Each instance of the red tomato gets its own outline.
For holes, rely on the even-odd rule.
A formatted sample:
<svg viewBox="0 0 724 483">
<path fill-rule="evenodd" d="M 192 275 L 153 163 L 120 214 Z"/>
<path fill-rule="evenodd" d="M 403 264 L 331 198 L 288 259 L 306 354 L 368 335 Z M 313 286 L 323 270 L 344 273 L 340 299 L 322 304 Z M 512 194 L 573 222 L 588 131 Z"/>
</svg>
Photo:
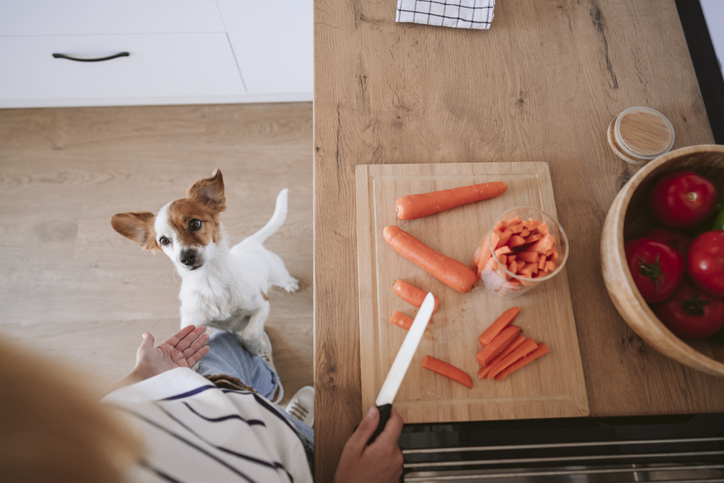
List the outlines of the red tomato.
<svg viewBox="0 0 724 483">
<path fill-rule="evenodd" d="M 645 301 L 649 303 L 661 302 L 669 298 L 679 286 L 684 276 L 684 259 L 677 251 L 667 244 L 647 238 L 640 238 L 629 242 L 625 246 L 625 251 L 629 268 L 635 283 Z"/>
<path fill-rule="evenodd" d="M 715 186 L 707 179 L 690 171 L 676 171 L 663 176 L 655 183 L 649 194 L 648 205 L 655 218 L 665 225 L 674 228 L 685 229 L 694 227 L 706 221 L 715 211 L 717 200 L 717 192 Z"/>
<path fill-rule="evenodd" d="M 687 257 L 687 268 L 689 275 L 695 284 L 701 289 L 717 297 L 724 298 L 724 230 L 715 230 L 701 234 L 691 243 Z"/>
<path fill-rule="evenodd" d="M 724 301 L 711 296 L 696 287 L 690 281 L 685 280 L 671 298 L 664 302 L 652 305 L 652 309 L 661 321 L 675 334 L 680 337 L 700 339 L 712 336 L 724 327 Z"/>
<path fill-rule="evenodd" d="M 653 239 L 665 243 L 678 251 L 685 260 L 688 248 L 693 238 L 684 232 L 666 227 L 656 227 L 658 228 L 653 228 L 644 233 L 643 237 Z"/>
</svg>

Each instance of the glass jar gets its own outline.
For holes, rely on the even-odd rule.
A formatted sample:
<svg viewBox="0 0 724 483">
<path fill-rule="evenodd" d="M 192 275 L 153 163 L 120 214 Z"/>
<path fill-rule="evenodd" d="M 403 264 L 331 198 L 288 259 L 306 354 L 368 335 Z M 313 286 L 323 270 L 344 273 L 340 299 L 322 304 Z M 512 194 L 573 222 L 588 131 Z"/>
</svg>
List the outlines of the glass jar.
<svg viewBox="0 0 724 483">
<path fill-rule="evenodd" d="M 486 290 L 498 296 L 509 298 L 520 296 L 556 276 L 563 269 L 568 257 L 568 239 L 563 229 L 555 218 L 544 211 L 531 207 L 518 207 L 507 211 L 498 217 L 493 227 L 487 232 L 479 249 L 488 251 L 476 254 L 475 258 L 478 262 L 480 278 Z"/>
</svg>

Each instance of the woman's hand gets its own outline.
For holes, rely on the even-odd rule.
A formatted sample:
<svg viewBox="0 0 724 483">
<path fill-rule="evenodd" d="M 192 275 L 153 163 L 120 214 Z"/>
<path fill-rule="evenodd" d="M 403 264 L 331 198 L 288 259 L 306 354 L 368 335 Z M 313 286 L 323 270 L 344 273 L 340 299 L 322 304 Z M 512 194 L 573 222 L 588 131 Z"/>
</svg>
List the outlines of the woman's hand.
<svg viewBox="0 0 724 483">
<path fill-rule="evenodd" d="M 149 378 L 175 368 L 182 367 L 192 368 L 211 348 L 205 345 L 209 338 L 205 332 L 207 327 L 188 325 L 157 347 L 154 347 L 154 337 L 146 331 L 143 335 L 144 340 L 136 352 L 136 365 L 134 369 L 143 379 Z"/>
<path fill-rule="evenodd" d="M 116 385 L 115 389 L 142 381 L 172 369 L 180 367 L 192 367 L 204 357 L 211 347 L 205 345 L 209 338 L 205 332 L 207 327 L 203 326 L 197 327 L 189 325 L 178 332 L 158 347 L 154 347 L 154 337 L 146 331 L 143 335 L 144 340 L 139 347 L 136 354 L 136 365 L 132 371 Z"/>
<path fill-rule="evenodd" d="M 379 412 L 376 407 L 372 407 L 345 445 L 334 478 L 335 483 L 364 483 L 368 482 L 391 483 L 397 483 L 402 473 L 403 456 L 397 442 L 403 426 L 402 417 L 392 408 L 390 417 L 383 430 L 372 444 L 367 447 L 367 443 L 375 431 L 379 420 Z"/>
</svg>

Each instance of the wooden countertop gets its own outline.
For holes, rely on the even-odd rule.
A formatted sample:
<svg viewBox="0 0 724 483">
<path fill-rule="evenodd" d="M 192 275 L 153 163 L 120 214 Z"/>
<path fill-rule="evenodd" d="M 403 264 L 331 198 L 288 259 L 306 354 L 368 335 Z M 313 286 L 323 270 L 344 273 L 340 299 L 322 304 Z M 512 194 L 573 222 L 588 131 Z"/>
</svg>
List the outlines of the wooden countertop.
<svg viewBox="0 0 724 483">
<path fill-rule="evenodd" d="M 714 142 L 709 126 L 674 1 L 518 0 L 497 2 L 492 28 L 487 32 L 394 23 L 396 0 L 315 0 L 314 197 L 316 448 L 316 481 L 331 481 L 342 447 L 361 417 L 359 351 L 355 207 L 355 168 L 356 164 L 457 162 L 542 161 L 549 163 L 559 218 L 570 234 L 571 252 L 567 267 L 591 416 L 724 412 L 724 380 L 701 374 L 668 359 L 644 343 L 619 316 L 609 298 L 602 279 L 599 248 L 603 220 L 616 194 L 637 168 L 615 157 L 606 142 L 606 127 L 623 109 L 640 104 L 658 109 L 671 120 L 677 137 L 673 148 Z"/>
</svg>

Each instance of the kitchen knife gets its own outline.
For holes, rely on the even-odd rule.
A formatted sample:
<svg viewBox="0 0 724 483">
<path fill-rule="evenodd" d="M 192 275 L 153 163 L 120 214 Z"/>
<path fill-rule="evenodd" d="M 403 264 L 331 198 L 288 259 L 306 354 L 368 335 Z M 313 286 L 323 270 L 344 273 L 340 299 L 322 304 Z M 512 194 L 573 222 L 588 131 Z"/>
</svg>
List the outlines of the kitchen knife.
<svg viewBox="0 0 724 483">
<path fill-rule="evenodd" d="M 425 298 L 402 344 L 386 378 L 376 400 L 376 404 L 380 414 L 380 419 L 377 428 L 370 439 L 368 445 L 372 443 L 383 430 L 390 416 L 392 404 L 427 326 L 435 306 L 435 299 L 432 293 L 428 293 Z"/>
</svg>

